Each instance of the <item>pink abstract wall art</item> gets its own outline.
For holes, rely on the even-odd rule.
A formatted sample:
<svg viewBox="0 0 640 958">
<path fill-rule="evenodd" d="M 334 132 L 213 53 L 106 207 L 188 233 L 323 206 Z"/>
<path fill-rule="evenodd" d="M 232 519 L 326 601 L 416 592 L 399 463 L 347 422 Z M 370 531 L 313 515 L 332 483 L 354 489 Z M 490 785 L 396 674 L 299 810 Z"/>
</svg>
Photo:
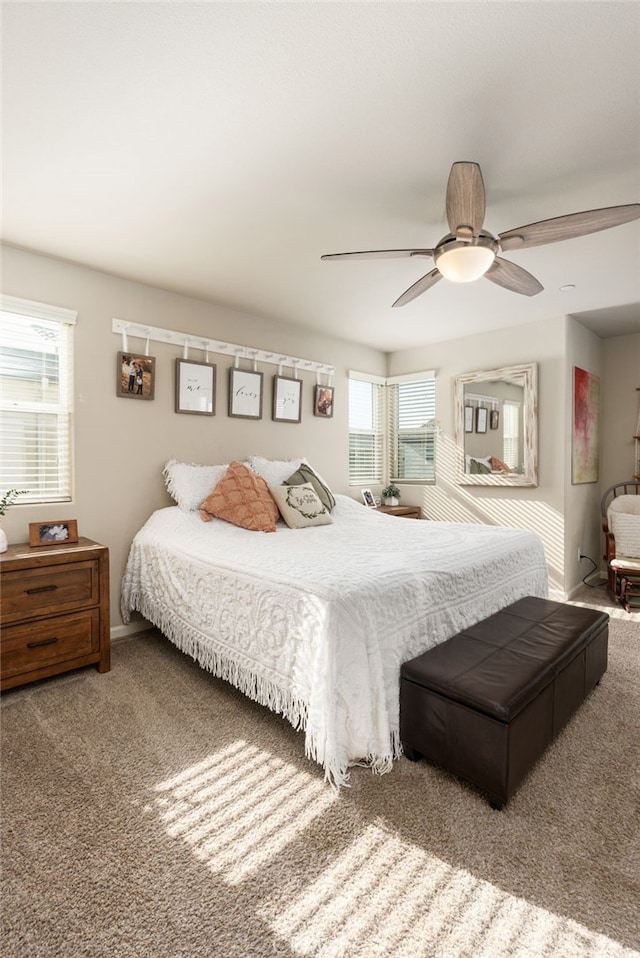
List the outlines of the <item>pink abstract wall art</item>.
<svg viewBox="0 0 640 958">
<path fill-rule="evenodd" d="M 600 377 L 578 367 L 573 368 L 573 422 L 572 445 L 572 483 L 576 484 L 597 482 L 599 477 L 599 434 L 600 404 Z"/>
</svg>

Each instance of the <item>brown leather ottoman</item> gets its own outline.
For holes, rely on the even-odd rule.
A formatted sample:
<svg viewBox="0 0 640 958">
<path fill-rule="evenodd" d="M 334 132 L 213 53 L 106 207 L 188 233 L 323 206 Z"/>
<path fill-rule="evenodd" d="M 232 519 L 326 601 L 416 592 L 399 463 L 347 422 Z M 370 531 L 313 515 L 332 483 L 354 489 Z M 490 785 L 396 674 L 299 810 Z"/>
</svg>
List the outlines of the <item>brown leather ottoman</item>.
<svg viewBox="0 0 640 958">
<path fill-rule="evenodd" d="M 606 671 L 609 615 L 594 610 L 532 597 L 522 599 L 401 666 L 400 709 L 400 733 L 405 755 L 414 761 L 423 756 L 455 773 L 486 792 L 493 808 L 502 808 L 511 794 Z"/>
</svg>

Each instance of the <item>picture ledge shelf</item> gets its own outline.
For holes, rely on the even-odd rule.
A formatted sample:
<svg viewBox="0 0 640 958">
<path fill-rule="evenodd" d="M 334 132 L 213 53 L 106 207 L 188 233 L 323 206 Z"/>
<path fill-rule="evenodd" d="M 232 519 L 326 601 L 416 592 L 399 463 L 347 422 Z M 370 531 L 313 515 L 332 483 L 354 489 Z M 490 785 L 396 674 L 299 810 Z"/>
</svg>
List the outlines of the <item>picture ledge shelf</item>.
<svg viewBox="0 0 640 958">
<path fill-rule="evenodd" d="M 112 331 L 123 336 L 123 352 L 128 352 L 127 337 L 132 336 L 146 341 L 146 355 L 148 355 L 148 345 L 150 341 L 167 343 L 179 346 L 183 349 L 183 358 L 188 358 L 188 350 L 192 348 L 212 353 L 228 355 L 236 360 L 247 359 L 255 363 L 267 363 L 281 367 L 293 367 L 295 379 L 298 371 L 309 371 L 330 376 L 334 375 L 335 367 L 327 364 L 282 354 L 206 338 L 196 335 L 113 318 L 112 323 Z"/>
</svg>

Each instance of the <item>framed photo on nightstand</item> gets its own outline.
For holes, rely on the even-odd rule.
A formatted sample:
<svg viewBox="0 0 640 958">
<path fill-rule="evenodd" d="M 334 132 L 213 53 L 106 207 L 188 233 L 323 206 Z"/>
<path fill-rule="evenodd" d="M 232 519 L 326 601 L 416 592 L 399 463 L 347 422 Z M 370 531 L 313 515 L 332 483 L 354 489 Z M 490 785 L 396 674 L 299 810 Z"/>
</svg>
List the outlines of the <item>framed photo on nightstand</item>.
<svg viewBox="0 0 640 958">
<path fill-rule="evenodd" d="M 376 503 L 372 491 L 369 489 L 362 489 L 361 493 L 364 504 L 369 508 L 376 508 Z"/>
</svg>

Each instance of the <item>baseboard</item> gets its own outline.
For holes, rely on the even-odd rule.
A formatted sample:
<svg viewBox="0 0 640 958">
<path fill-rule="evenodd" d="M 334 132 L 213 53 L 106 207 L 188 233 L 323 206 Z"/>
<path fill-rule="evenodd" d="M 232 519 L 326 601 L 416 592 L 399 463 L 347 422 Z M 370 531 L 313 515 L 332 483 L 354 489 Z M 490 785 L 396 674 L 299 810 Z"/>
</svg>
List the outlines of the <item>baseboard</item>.
<svg viewBox="0 0 640 958">
<path fill-rule="evenodd" d="M 607 576 L 599 571 L 595 571 L 586 577 L 585 575 L 585 580 L 575 585 L 569 592 L 567 598 L 570 599 L 586 585 L 597 586 L 605 584 L 607 579 Z"/>
<path fill-rule="evenodd" d="M 152 624 L 141 618 L 127 624 L 111 627 L 110 632 L 110 639 L 112 643 L 116 641 L 141 632 L 153 628 Z"/>
<path fill-rule="evenodd" d="M 560 602 L 565 602 L 569 598 L 568 594 L 561 590 L 557 589 L 551 589 L 550 587 L 548 594 L 548 598 L 553 601 Z"/>
</svg>

